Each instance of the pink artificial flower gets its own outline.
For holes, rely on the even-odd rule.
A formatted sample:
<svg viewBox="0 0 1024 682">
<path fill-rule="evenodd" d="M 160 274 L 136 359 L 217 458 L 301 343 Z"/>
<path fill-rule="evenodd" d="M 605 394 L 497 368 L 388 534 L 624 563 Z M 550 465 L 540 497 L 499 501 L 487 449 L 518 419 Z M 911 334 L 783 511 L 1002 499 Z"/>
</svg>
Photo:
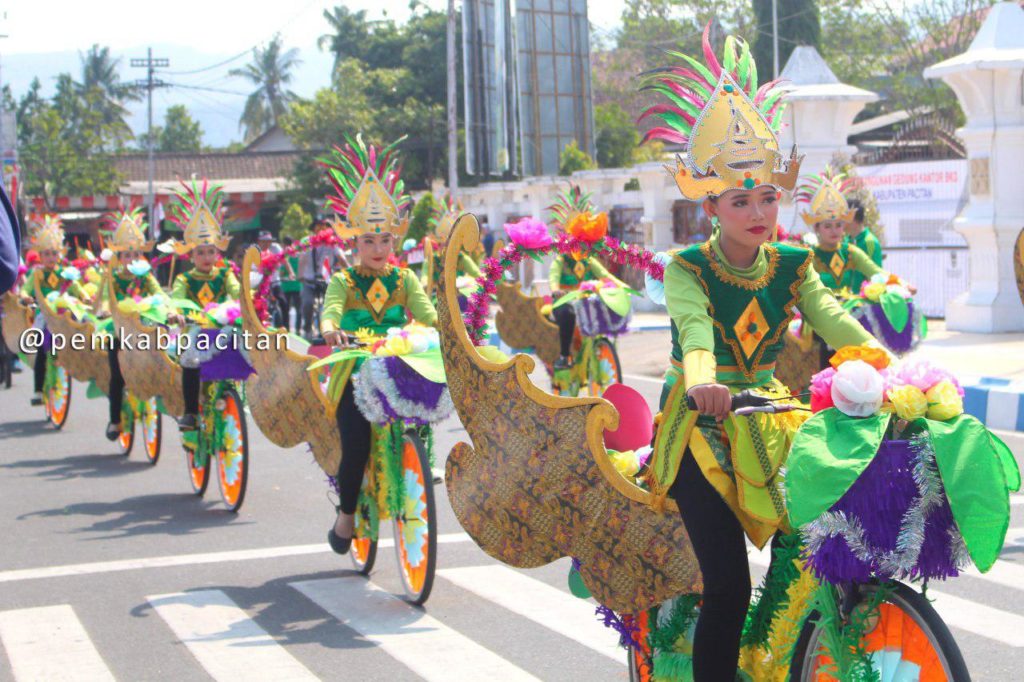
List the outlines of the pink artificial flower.
<svg viewBox="0 0 1024 682">
<path fill-rule="evenodd" d="M 933 364 L 929 361 L 924 359 L 914 359 L 906 362 L 897 370 L 897 378 L 904 384 L 912 385 L 925 392 L 942 381 L 948 380 L 955 386 L 960 396 L 964 397 L 964 391 L 957 379 L 946 369 Z"/>
<path fill-rule="evenodd" d="M 510 240 L 523 249 L 533 250 L 545 248 L 551 245 L 553 241 L 547 225 L 541 221 L 531 217 L 525 217 L 514 223 L 505 224 L 505 230 Z"/>
<path fill-rule="evenodd" d="M 812 376 L 810 385 L 811 401 L 811 408 L 814 413 L 834 406 L 834 404 L 831 393 L 832 382 L 836 372 L 835 368 L 829 367 Z"/>
<path fill-rule="evenodd" d="M 595 291 L 597 288 L 597 283 L 594 281 L 583 281 L 579 286 L 580 291 Z"/>
</svg>

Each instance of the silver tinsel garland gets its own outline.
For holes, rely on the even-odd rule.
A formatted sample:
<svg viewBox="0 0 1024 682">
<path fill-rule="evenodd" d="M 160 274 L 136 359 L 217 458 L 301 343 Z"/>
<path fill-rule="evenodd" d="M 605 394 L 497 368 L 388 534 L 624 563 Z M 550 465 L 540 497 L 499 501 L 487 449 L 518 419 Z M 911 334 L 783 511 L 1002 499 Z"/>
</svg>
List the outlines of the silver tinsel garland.
<svg viewBox="0 0 1024 682">
<path fill-rule="evenodd" d="M 404 398 L 400 394 L 388 371 L 384 358 L 368 358 L 353 379 L 354 397 L 362 415 L 371 423 L 384 424 L 392 420 L 392 416 L 385 408 L 378 394 L 382 393 L 393 411 L 403 418 L 431 424 L 442 421 L 455 410 L 448 388 L 444 388 L 435 406 L 431 408 L 421 402 Z"/>
</svg>

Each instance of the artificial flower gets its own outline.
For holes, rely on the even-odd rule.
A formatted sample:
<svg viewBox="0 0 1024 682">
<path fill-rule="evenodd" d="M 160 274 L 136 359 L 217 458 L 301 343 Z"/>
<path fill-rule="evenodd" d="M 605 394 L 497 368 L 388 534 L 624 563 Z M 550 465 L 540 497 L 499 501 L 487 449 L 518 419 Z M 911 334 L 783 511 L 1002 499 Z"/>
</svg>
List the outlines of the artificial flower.
<svg viewBox="0 0 1024 682">
<path fill-rule="evenodd" d="M 877 302 L 886 290 L 886 285 L 873 282 L 866 282 L 862 288 L 862 296 L 870 301 Z"/>
<path fill-rule="evenodd" d="M 830 364 L 837 369 L 846 362 L 860 360 L 872 366 L 877 370 L 882 370 L 889 366 L 890 362 L 890 356 L 884 349 L 865 346 L 845 346 L 837 351 L 830 360 Z"/>
<path fill-rule="evenodd" d="M 915 386 L 911 385 L 904 385 L 888 390 L 887 395 L 889 400 L 896 415 L 901 419 L 911 421 L 924 417 L 928 411 L 929 405 L 925 393 Z"/>
<path fill-rule="evenodd" d="M 831 396 L 836 408 L 848 416 L 855 417 L 865 417 L 876 413 L 883 403 L 883 380 L 877 368 L 863 360 L 855 359 L 844 362 L 837 367 L 831 386 Z"/>
<path fill-rule="evenodd" d="M 547 225 L 541 221 L 531 217 L 525 217 L 514 223 L 505 223 L 505 230 L 510 240 L 522 249 L 533 250 L 545 248 L 551 245 L 553 241 Z"/>
<path fill-rule="evenodd" d="M 628 479 L 633 478 L 638 472 L 641 466 L 639 459 L 638 452 L 633 450 L 621 451 L 616 451 L 612 450 L 608 452 L 609 458 L 617 471 L 622 475 Z"/>
<path fill-rule="evenodd" d="M 553 305 L 551 303 L 547 303 L 541 306 L 540 311 L 541 315 L 548 317 L 552 314 Z"/>
<path fill-rule="evenodd" d="M 386 339 L 383 345 L 375 351 L 375 355 L 389 356 L 406 355 L 412 351 L 412 344 L 408 338 L 401 336 L 393 336 Z"/>
<path fill-rule="evenodd" d="M 812 411 L 817 412 L 835 406 L 832 397 L 831 391 L 833 379 L 836 373 L 836 368 L 829 367 L 812 376 L 810 384 L 811 401 L 810 402 Z"/>
<path fill-rule="evenodd" d="M 608 231 L 608 218 L 606 213 L 602 212 L 595 214 L 585 212 L 574 215 L 565 227 L 567 233 L 583 242 L 594 243 L 604 238 Z"/>
<path fill-rule="evenodd" d="M 942 380 L 932 387 L 925 393 L 928 403 L 927 418 L 936 420 L 943 421 L 955 418 L 963 413 L 963 400 L 956 386 L 950 380 Z"/>
<path fill-rule="evenodd" d="M 885 286 L 885 292 L 894 293 L 905 299 L 912 299 L 912 295 L 907 287 L 902 284 L 890 284 Z"/>
<path fill-rule="evenodd" d="M 417 247 L 417 243 L 416 240 L 409 238 L 404 241 L 401 249 L 405 252 L 411 251 Z"/>
<path fill-rule="evenodd" d="M 915 359 L 903 363 L 896 371 L 896 376 L 902 383 L 914 385 L 922 391 L 926 392 L 935 385 L 943 381 L 948 381 L 955 386 L 960 397 L 964 397 L 964 391 L 954 376 L 948 371 L 943 368 L 933 364 L 929 360 Z"/>
<path fill-rule="evenodd" d="M 869 280 L 870 283 L 876 283 L 884 285 L 888 283 L 889 279 L 889 275 L 883 272 L 879 272 L 872 276 Z"/>
<path fill-rule="evenodd" d="M 101 250 L 100 256 L 100 260 L 104 262 L 109 262 L 113 256 L 113 252 L 110 248 L 105 248 Z"/>
<path fill-rule="evenodd" d="M 151 267 L 150 263 L 142 259 L 138 259 L 133 261 L 126 266 L 127 270 L 136 277 L 143 277 L 151 272 Z"/>
<path fill-rule="evenodd" d="M 73 265 L 70 265 L 63 268 L 60 275 L 65 279 L 71 281 L 77 281 L 81 279 L 81 270 Z"/>
<path fill-rule="evenodd" d="M 656 279 L 649 274 L 645 273 L 645 290 L 649 299 L 655 303 L 661 305 L 665 305 L 665 289 L 663 280 Z M 672 256 L 665 252 L 657 252 L 653 259 L 664 267 L 666 267 L 672 262 Z"/>
</svg>

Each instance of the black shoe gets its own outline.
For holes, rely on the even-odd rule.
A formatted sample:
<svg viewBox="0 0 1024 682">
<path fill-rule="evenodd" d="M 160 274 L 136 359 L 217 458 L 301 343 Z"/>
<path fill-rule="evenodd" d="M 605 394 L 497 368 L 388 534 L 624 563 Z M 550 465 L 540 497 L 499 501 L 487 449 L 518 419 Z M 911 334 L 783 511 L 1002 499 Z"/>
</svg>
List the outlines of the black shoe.
<svg viewBox="0 0 1024 682">
<path fill-rule="evenodd" d="M 178 426 L 181 431 L 194 431 L 197 427 L 197 415 L 193 414 L 184 414 L 178 421 Z"/>
<path fill-rule="evenodd" d="M 120 424 L 109 423 L 106 429 L 105 435 L 108 440 L 113 441 L 117 440 L 121 433 Z"/>
<path fill-rule="evenodd" d="M 41 391 L 36 391 L 31 398 L 30 402 L 32 406 L 39 406 L 43 405 L 43 395 Z"/>
<path fill-rule="evenodd" d="M 336 534 L 333 528 L 328 531 L 328 542 L 331 548 L 336 554 L 343 555 L 348 553 L 351 546 L 352 538 L 343 538 Z"/>
<path fill-rule="evenodd" d="M 569 369 L 572 365 L 571 361 L 569 358 L 562 356 L 557 359 L 554 363 L 553 368 L 556 370 L 560 370 Z"/>
</svg>

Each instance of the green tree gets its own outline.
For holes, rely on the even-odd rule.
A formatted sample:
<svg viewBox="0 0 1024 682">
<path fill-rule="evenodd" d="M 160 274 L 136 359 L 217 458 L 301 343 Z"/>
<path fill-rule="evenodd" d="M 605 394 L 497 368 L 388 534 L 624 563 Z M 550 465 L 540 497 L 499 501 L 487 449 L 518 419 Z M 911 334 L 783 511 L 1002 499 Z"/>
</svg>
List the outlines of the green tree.
<svg viewBox="0 0 1024 682">
<path fill-rule="evenodd" d="M 193 119 L 184 105 L 172 105 L 166 111 L 164 124 L 159 136 L 159 150 L 163 152 L 181 152 L 200 151 L 202 147 L 202 140 L 203 132 L 200 123 Z"/>
<path fill-rule="evenodd" d="M 312 216 L 306 212 L 301 204 L 297 203 L 290 203 L 282 214 L 280 231 L 281 237 L 289 237 L 296 240 L 303 238 L 308 234 L 313 222 Z"/>
<path fill-rule="evenodd" d="M 565 146 L 560 155 L 559 166 L 559 175 L 566 176 L 580 170 L 588 170 L 596 167 L 594 160 L 584 151 L 579 148 L 576 139 Z"/>
<path fill-rule="evenodd" d="M 438 203 L 434 196 L 428 192 L 419 199 L 413 209 L 407 234 L 407 238 L 413 239 L 418 243 L 431 232 L 430 219 L 437 209 Z"/>
<path fill-rule="evenodd" d="M 302 63 L 298 56 L 298 50 L 294 48 L 282 52 L 282 38 L 278 33 L 267 46 L 254 48 L 252 61 L 243 67 L 230 70 L 229 76 L 244 78 L 257 87 L 247 99 L 240 121 L 240 128 L 244 128 L 245 139 L 250 141 L 278 123 L 279 118 L 285 113 L 289 104 L 298 98 L 291 90 L 287 89 L 293 78 L 293 70 Z"/>
<path fill-rule="evenodd" d="M 821 29 L 818 0 L 751 0 L 755 16 L 756 37 L 752 40 L 751 48 L 757 64 L 759 78 L 762 83 L 772 79 L 774 64 L 773 37 L 773 1 L 777 1 L 779 72 L 781 72 L 795 47 L 802 45 L 819 46 L 821 38 Z"/>
<path fill-rule="evenodd" d="M 107 46 L 101 47 L 94 43 L 87 52 L 79 54 L 81 66 L 81 80 L 76 84 L 82 94 L 91 94 L 101 107 L 104 123 L 118 130 L 123 141 L 130 138 L 130 128 L 127 123 L 128 110 L 123 104 L 128 101 L 139 101 L 142 96 L 141 91 L 132 84 L 121 82 L 118 71 L 121 59 L 113 59 Z"/>
<path fill-rule="evenodd" d="M 597 164 L 603 168 L 620 168 L 631 164 L 634 151 L 640 140 L 637 128 L 632 118 L 620 105 L 614 102 L 609 102 L 595 107 L 595 120 Z"/>
</svg>

